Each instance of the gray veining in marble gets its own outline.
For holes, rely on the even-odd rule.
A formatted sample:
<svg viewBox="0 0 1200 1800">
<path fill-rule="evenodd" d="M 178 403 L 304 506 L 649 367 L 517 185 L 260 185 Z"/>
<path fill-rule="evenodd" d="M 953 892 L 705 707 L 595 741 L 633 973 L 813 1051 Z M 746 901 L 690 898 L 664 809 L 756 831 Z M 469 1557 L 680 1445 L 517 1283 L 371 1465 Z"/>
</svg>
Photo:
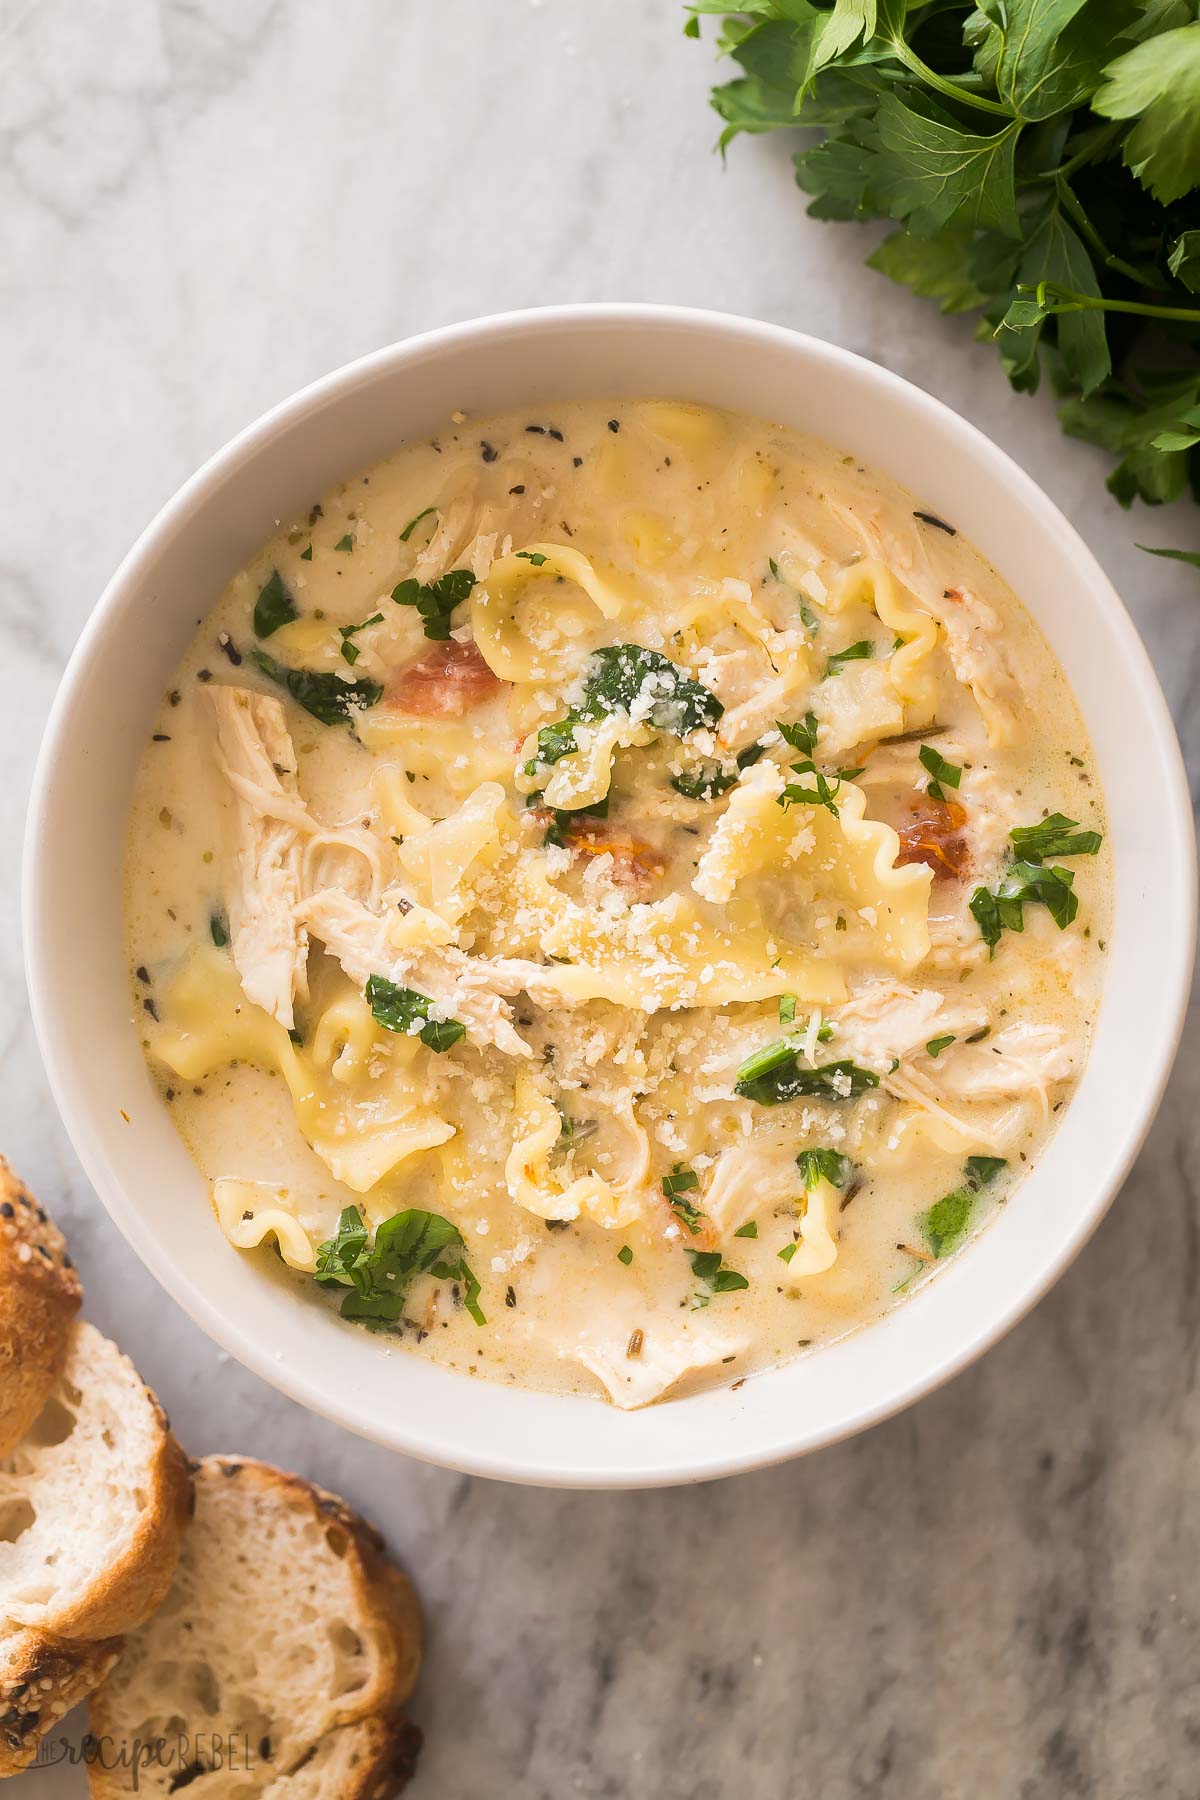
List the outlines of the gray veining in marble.
<svg viewBox="0 0 1200 1800">
<path fill-rule="evenodd" d="M 684 41 L 673 0 L 0 0 L 0 661 L 5 675 L 0 713 L 0 1144 L 69 1228 L 97 1323 L 122 1339 L 194 1450 L 252 1448 L 339 1489 L 375 1517 L 419 1581 L 429 1613 L 429 1656 L 415 1707 L 429 1743 L 413 1798 L 752 1800 L 1194 1800 L 1200 1793 L 1200 1404 L 1199 1045 L 1194 1025 L 1152 1137 L 1110 1218 L 1053 1295 L 985 1361 L 906 1415 L 849 1444 L 773 1472 L 689 1491 L 597 1496 L 515 1490 L 412 1465 L 312 1419 L 218 1354 L 146 1276 L 86 1188 L 49 1100 L 24 1007 L 17 898 L 18 841 L 35 744 L 62 665 L 106 577 L 147 518 L 199 461 L 263 408 L 328 368 L 416 329 L 505 307 L 590 298 L 646 298 L 724 307 L 805 328 L 881 360 L 972 417 L 1026 467 L 1078 524 L 1128 600 L 1200 771 L 1200 591 L 1192 572 L 1139 555 L 1133 541 L 1197 544 L 1194 514 L 1125 516 L 1103 494 L 1101 456 L 1059 438 L 1049 397 L 1015 398 L 963 322 L 945 321 L 862 267 L 868 233 L 806 220 L 781 142 L 742 142 L 722 173 L 705 99 L 711 52 Z M 21 1778 L 22 1800 L 67 1800 L 80 1777 L 41 1769 Z"/>
</svg>

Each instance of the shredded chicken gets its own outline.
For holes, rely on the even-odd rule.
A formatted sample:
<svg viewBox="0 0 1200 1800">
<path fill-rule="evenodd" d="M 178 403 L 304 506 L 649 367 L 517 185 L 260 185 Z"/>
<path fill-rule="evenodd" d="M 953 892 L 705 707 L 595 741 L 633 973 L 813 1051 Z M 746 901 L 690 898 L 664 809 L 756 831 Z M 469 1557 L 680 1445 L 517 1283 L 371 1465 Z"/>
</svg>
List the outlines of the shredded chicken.
<svg viewBox="0 0 1200 1800">
<path fill-rule="evenodd" d="M 1076 1072 L 1075 1059 L 1060 1030 L 1053 1025 L 1019 1021 L 1005 1027 L 977 1045 L 959 1044 L 939 1059 L 934 1078 L 938 1087 L 949 1097 L 972 1100 L 1025 1097 L 1034 1093 L 1044 1098 L 1049 1089 L 1072 1079 Z"/>
<path fill-rule="evenodd" d="M 802 1190 L 792 1146 L 757 1147 L 752 1143 L 737 1143 L 721 1151 L 715 1166 L 711 1182 L 700 1204 L 721 1237 L 729 1236 L 750 1219 L 797 1199 Z"/>
<path fill-rule="evenodd" d="M 298 910 L 302 895 L 314 887 L 339 884 L 352 894 L 375 900 L 383 884 L 382 850 L 370 832 L 358 825 L 325 826 L 312 816 L 299 792 L 295 754 L 282 704 L 273 697 L 222 684 L 207 690 L 217 723 L 217 762 L 235 797 L 236 834 L 235 877 L 228 903 L 232 954 L 247 997 L 291 1030 L 295 1000 L 307 997 L 308 938 Z"/>
<path fill-rule="evenodd" d="M 667 1333 L 655 1328 L 633 1334 L 627 1342 L 585 1345 L 571 1354 L 603 1384 L 614 1404 L 627 1411 L 656 1401 L 685 1378 L 733 1361 L 750 1343 L 746 1334 L 733 1335 L 696 1322 Z"/>
<path fill-rule="evenodd" d="M 398 986 L 409 987 L 431 999 L 444 1017 L 460 1020 L 473 1041 L 525 1059 L 532 1056 L 531 1048 L 513 1027 L 511 1010 L 500 995 L 520 992 L 522 984 L 497 974 L 497 965 L 448 946 L 408 953 L 398 950 L 389 933 L 390 913 L 376 912 L 338 889 L 326 888 L 304 898 L 298 905 L 298 915 L 360 988 L 374 975 L 383 977 Z M 394 892 L 384 896 L 385 904 L 405 898 Z"/>
<path fill-rule="evenodd" d="M 298 789 L 295 754 L 280 701 L 229 685 L 208 689 L 217 727 L 218 763 L 235 796 L 236 839 L 234 877 L 228 898 L 231 950 L 246 996 L 290 1030 L 294 1022 L 294 1000 L 307 997 L 307 935 L 297 916 L 305 849 L 313 826 Z"/>
<path fill-rule="evenodd" d="M 856 992 L 848 1003 L 834 1014 L 836 1054 L 882 1071 L 888 1069 L 891 1063 L 913 1055 L 939 1036 L 966 1037 L 987 1026 L 987 1008 L 972 999 L 948 997 L 935 989 L 916 989 L 889 978 L 871 982 Z"/>
</svg>

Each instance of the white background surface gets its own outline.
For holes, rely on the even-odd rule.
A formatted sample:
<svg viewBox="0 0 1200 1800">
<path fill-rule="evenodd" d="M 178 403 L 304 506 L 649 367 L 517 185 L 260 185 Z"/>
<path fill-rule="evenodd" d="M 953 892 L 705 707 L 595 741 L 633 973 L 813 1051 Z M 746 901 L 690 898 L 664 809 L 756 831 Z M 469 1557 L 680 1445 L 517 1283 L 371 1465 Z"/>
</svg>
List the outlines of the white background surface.
<svg viewBox="0 0 1200 1800">
<path fill-rule="evenodd" d="M 862 266 L 871 233 L 807 221 L 781 141 L 739 142 L 723 174 L 705 101 L 711 51 L 682 40 L 676 0 L 87 0 L 0 0 L 0 664 L 5 676 L 0 714 L 0 1146 L 68 1227 L 96 1322 L 119 1339 L 161 1394 L 188 1449 L 253 1451 L 324 1481 L 373 1516 L 418 1579 L 430 1617 L 429 1659 L 414 1710 L 429 1739 L 415 1798 L 618 1796 L 953 1800 L 971 1792 L 1029 1800 L 1193 1800 L 1200 1783 L 1196 1370 L 1200 1342 L 1197 1033 L 1190 1033 L 1158 1127 L 1112 1215 L 1059 1289 L 1004 1345 L 941 1394 L 857 1442 L 765 1475 L 673 1494 L 586 1496 L 512 1490 L 410 1465 L 317 1422 L 220 1357 L 147 1278 L 85 1187 L 46 1093 L 25 1011 L 16 872 L 26 790 L 42 719 L 81 624 L 123 550 L 180 480 L 237 428 L 293 388 L 359 353 L 426 326 L 512 306 L 601 298 L 679 301 L 751 313 L 828 337 L 887 364 L 966 413 L 1022 463 L 1077 523 L 1126 597 L 1160 671 L 1195 768 L 1200 767 L 1200 580 L 1132 545 L 1200 542 L 1191 513 L 1123 515 L 1103 492 L 1104 458 L 1058 436 L 1050 399 L 1011 396 L 989 348 Z M 13 1793 L 48 1800 L 80 1791 L 76 1775 L 37 1769 Z"/>
</svg>

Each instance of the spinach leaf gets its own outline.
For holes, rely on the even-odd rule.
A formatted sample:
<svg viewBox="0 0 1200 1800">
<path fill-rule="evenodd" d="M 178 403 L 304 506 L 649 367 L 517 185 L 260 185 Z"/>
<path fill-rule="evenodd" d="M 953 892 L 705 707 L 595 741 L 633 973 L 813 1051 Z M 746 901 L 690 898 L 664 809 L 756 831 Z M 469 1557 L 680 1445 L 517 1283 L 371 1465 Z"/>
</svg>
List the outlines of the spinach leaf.
<svg viewBox="0 0 1200 1800">
<path fill-rule="evenodd" d="M 333 726 L 351 723 L 351 708 L 367 709 L 378 703 L 384 693 L 381 685 L 364 677 L 348 683 L 335 674 L 286 667 L 261 650 L 253 649 L 250 653 L 252 660 L 265 676 L 285 688 L 295 701 L 323 724 Z"/>
<path fill-rule="evenodd" d="M 961 1241 L 970 1223 L 978 1193 L 989 1184 L 1008 1166 L 1005 1158 L 974 1156 L 966 1160 L 962 1181 L 959 1186 L 917 1217 L 917 1223 L 935 1257 L 939 1259 L 949 1254 Z"/>
<path fill-rule="evenodd" d="M 737 1072 L 735 1093 L 764 1105 L 778 1105 L 802 1096 L 817 1096 L 827 1099 L 848 1099 L 878 1085 L 879 1076 L 844 1059 L 813 1067 L 800 1063 L 797 1044 L 792 1040 L 778 1040 L 759 1050 L 743 1061 Z"/>
<path fill-rule="evenodd" d="M 463 1241 L 457 1227 L 440 1215 L 415 1208 L 399 1212 L 378 1226 L 373 1244 L 356 1206 L 342 1211 L 336 1236 L 318 1249 L 315 1279 L 320 1287 L 347 1287 L 340 1310 L 343 1317 L 377 1330 L 401 1321 L 411 1281 L 425 1273 L 463 1284 L 465 1306 L 477 1324 L 487 1323 L 479 1303 L 480 1286 L 466 1260 Z"/>
<path fill-rule="evenodd" d="M 539 729 L 535 756 L 526 764 L 526 774 L 534 775 L 539 767 L 551 765 L 577 749 L 575 726 L 582 723 L 593 723 L 606 716 L 623 715 L 669 735 L 685 736 L 703 727 L 715 726 L 725 711 L 717 697 L 660 652 L 637 645 L 619 644 L 593 651 L 584 667 L 581 700 L 563 718 Z"/>
<path fill-rule="evenodd" d="M 702 764 L 696 769 L 671 777 L 670 786 L 686 798 L 705 801 L 718 797 L 736 784 L 739 772 L 757 763 L 764 753 L 764 745 L 753 744 L 737 754 L 732 765 L 713 762 Z"/>
<path fill-rule="evenodd" d="M 278 570 L 272 570 L 271 575 L 259 591 L 253 611 L 253 628 L 258 638 L 263 639 L 299 617 L 299 611 Z"/>
</svg>

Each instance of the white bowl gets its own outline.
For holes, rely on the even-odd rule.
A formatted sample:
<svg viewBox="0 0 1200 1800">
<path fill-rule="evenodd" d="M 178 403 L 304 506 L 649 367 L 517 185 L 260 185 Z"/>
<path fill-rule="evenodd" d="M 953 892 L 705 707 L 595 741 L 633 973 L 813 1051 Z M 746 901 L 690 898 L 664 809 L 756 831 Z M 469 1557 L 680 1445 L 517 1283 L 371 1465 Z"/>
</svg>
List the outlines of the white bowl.
<svg viewBox="0 0 1200 1800">
<path fill-rule="evenodd" d="M 767 324 L 681 308 L 599 305 L 517 313 L 452 327 L 388 348 L 336 372 L 274 409 L 212 458 L 159 513 L 116 572 L 79 642 L 56 699 L 38 765 L 26 848 L 25 937 L 33 1012 L 52 1087 L 78 1156 L 115 1222 L 162 1285 L 209 1334 L 256 1373 L 315 1411 L 389 1447 L 477 1474 L 562 1486 L 631 1487 L 707 1478 L 772 1463 L 838 1439 L 896 1411 L 961 1369 L 1021 1317 L 1063 1271 L 1099 1221 L 1143 1140 L 1166 1080 L 1183 1018 L 1195 937 L 1195 866 L 1190 803 L 1171 719 L 1141 642 L 1114 591 L 1074 529 L 1028 477 L 972 426 L 905 381 L 850 353 Z M 667 394 L 758 414 L 829 440 L 901 481 L 983 550 L 1030 610 L 1073 682 L 1106 793 L 1115 857 L 1115 910 L 1103 1004 L 1086 1073 L 1051 1143 L 1005 1209 L 960 1258 L 891 1315 L 842 1341 L 745 1382 L 631 1414 L 594 1402 L 512 1389 L 448 1372 L 340 1322 L 225 1243 L 196 1170 L 146 1069 L 133 1020 L 121 924 L 122 858 L 131 783 L 160 695 L 198 620 L 251 553 L 334 482 L 440 427 L 456 407 L 477 415 L 559 399 Z"/>
</svg>

